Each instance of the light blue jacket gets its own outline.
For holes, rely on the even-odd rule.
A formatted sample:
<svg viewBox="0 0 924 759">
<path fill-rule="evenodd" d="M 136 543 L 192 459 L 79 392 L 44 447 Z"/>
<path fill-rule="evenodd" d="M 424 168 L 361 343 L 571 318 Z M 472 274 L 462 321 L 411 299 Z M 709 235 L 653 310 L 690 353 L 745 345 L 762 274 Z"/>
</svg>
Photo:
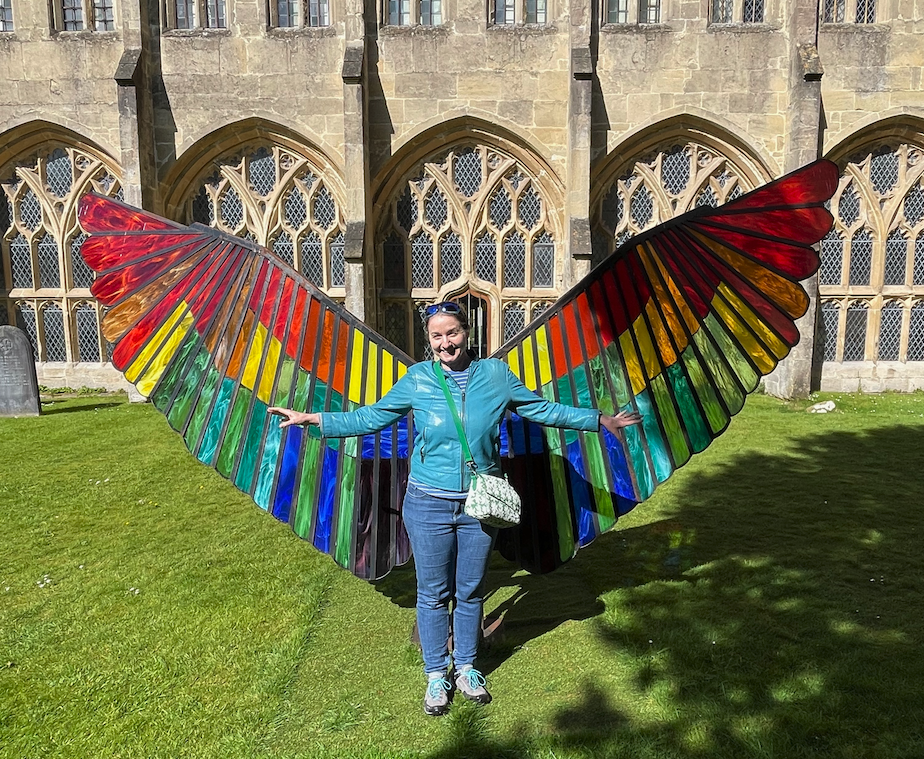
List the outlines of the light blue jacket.
<svg viewBox="0 0 924 759">
<path fill-rule="evenodd" d="M 320 430 L 324 437 L 345 437 L 370 434 L 388 427 L 410 412 L 414 413 L 415 436 L 410 469 L 411 476 L 420 482 L 441 489 L 460 492 L 468 489 L 470 478 L 453 418 L 440 385 L 435 375 L 433 362 L 421 362 L 411 366 L 406 374 L 376 403 L 350 412 L 325 412 L 320 414 Z M 469 378 L 464 394 L 454 379 L 446 378 L 462 422 L 471 452 L 480 473 L 496 474 L 500 472 L 499 449 L 499 423 L 508 409 L 533 422 L 549 426 L 588 431 L 597 431 L 601 412 L 548 401 L 525 387 L 504 362 L 496 359 L 476 359 L 471 363 Z"/>
</svg>

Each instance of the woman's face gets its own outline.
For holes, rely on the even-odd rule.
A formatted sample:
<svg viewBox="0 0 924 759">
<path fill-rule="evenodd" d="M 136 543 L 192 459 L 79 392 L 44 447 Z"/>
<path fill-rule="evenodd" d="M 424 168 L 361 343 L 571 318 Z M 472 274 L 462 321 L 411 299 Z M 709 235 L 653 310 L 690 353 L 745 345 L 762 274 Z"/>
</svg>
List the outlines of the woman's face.
<svg viewBox="0 0 924 759">
<path fill-rule="evenodd" d="M 430 344 L 434 357 L 450 368 L 458 367 L 463 368 L 468 362 L 467 346 L 468 336 L 468 331 L 464 328 L 457 316 L 447 313 L 438 313 L 428 320 L 426 328 Z"/>
</svg>

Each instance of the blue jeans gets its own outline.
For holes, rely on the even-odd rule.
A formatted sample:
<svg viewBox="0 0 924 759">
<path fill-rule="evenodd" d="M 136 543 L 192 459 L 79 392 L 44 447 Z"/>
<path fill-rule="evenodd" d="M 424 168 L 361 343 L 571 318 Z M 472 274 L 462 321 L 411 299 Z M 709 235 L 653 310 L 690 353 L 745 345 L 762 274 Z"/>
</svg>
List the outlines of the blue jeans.
<svg viewBox="0 0 924 759">
<path fill-rule="evenodd" d="M 492 548 L 498 531 L 465 514 L 463 510 L 464 501 L 435 498 L 424 493 L 412 484 L 408 488 L 403 505 L 403 517 L 414 555 L 417 581 L 417 621 L 424 661 L 425 672 L 448 671 L 452 663 L 457 668 L 467 664 L 474 665 L 481 634 L 485 577 Z M 454 598 L 452 625 L 454 648 L 452 659 L 448 649 L 450 620 L 449 603 Z"/>
</svg>

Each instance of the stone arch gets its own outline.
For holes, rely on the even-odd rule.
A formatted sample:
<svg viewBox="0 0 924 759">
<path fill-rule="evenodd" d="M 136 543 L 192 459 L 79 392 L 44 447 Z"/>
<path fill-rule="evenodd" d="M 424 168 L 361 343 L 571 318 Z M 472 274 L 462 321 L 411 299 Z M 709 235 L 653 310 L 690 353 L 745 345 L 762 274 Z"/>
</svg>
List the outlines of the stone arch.
<svg viewBox="0 0 924 759">
<path fill-rule="evenodd" d="M 0 134 L 0 166 L 4 166 L 19 156 L 28 154 L 44 144 L 56 142 L 73 146 L 87 152 L 121 173 L 121 168 L 115 157 L 118 151 L 118 146 L 104 146 L 104 143 L 85 137 L 80 131 L 80 124 L 60 116 L 52 116 L 56 121 L 41 119 L 27 119 L 11 125 Z"/>
<path fill-rule="evenodd" d="M 561 213 L 564 195 L 562 183 L 550 165 L 513 134 L 473 118 L 460 118 L 418 134 L 380 173 L 373 189 L 375 257 L 382 328 L 389 339 L 419 358 L 426 358 L 428 348 L 421 334 L 417 312 L 423 303 L 461 297 L 478 311 L 473 316 L 477 347 L 487 355 L 556 299 L 564 290 L 562 258 L 564 231 Z"/>
<path fill-rule="evenodd" d="M 185 153 L 168 178 L 171 192 L 165 203 L 167 215 L 186 223 L 199 222 L 254 241 L 271 249 L 281 258 L 334 298 L 345 298 L 344 219 L 343 213 L 345 190 L 339 168 L 327 155 L 307 144 L 292 131 L 259 119 L 249 119 L 225 127 L 203 138 Z"/>
<path fill-rule="evenodd" d="M 700 205 L 720 205 L 772 179 L 771 171 L 738 137 L 690 114 L 682 114 L 654 124 L 630 137 L 593 166 L 591 183 L 591 223 L 594 245 L 594 264 L 599 262 L 635 234 Z"/>
<path fill-rule="evenodd" d="M 191 191 L 192 185 L 209 171 L 210 166 L 221 157 L 237 151 L 241 151 L 256 143 L 269 143 L 291 151 L 304 157 L 335 189 L 338 201 L 342 202 L 344 194 L 342 165 L 331 157 L 332 151 L 316 145 L 292 128 L 258 117 L 252 117 L 223 125 L 205 133 L 185 149 L 164 179 L 163 186 L 167 188 L 164 200 L 165 213 L 169 218 L 180 219 L 183 215 L 182 203 Z"/>
</svg>

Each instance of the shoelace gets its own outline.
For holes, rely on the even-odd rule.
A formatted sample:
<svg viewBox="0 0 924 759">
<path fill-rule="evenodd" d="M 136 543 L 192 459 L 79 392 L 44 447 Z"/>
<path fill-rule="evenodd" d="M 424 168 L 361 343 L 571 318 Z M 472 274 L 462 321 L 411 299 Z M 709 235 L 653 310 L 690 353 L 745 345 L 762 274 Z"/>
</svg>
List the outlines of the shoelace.
<svg viewBox="0 0 924 759">
<path fill-rule="evenodd" d="M 435 699 L 439 697 L 439 690 L 441 689 L 447 692 L 451 691 L 451 684 L 444 678 L 437 678 L 429 681 L 427 693 L 428 698 Z"/>
<path fill-rule="evenodd" d="M 466 679 L 469 689 L 473 691 L 486 686 L 486 678 L 477 670 L 473 668 L 462 672 L 461 672 L 459 676 Z"/>
</svg>

